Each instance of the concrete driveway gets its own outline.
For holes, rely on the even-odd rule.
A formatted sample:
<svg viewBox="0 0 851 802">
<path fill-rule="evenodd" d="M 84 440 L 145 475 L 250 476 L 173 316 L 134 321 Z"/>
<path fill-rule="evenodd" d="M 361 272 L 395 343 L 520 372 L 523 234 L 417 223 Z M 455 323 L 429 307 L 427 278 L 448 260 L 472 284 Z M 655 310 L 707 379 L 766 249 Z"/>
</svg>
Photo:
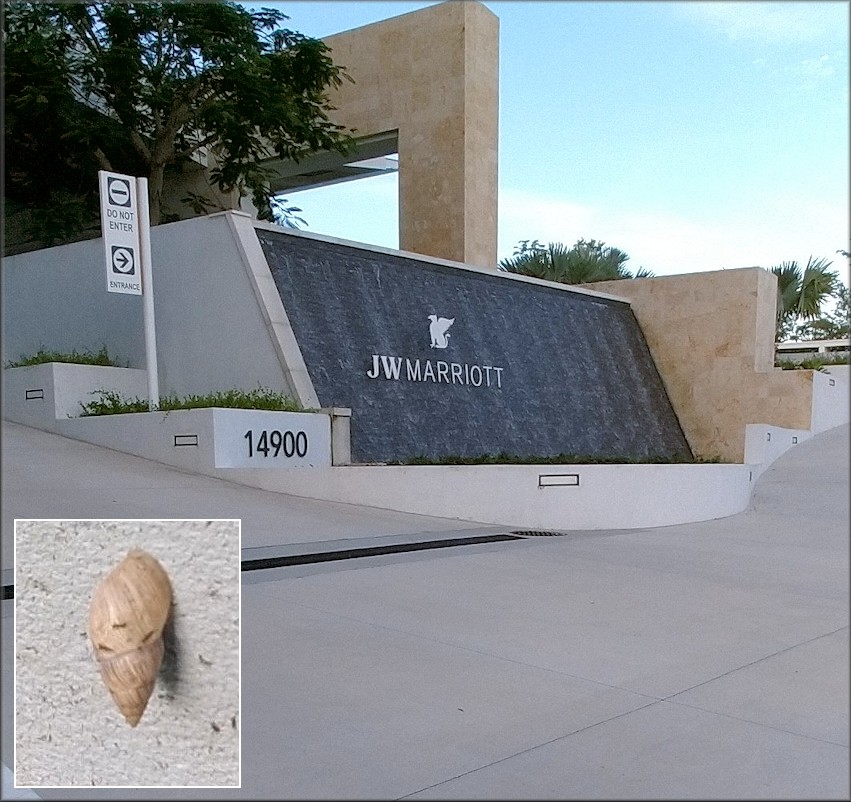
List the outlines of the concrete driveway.
<svg viewBox="0 0 851 802">
<path fill-rule="evenodd" d="M 243 572 L 242 789 L 36 789 L 44 799 L 849 799 L 849 425 L 819 434 L 781 457 L 760 479 L 750 509 L 732 518 L 656 529 L 582 532 Z M 316 552 L 339 546 L 386 544 L 508 531 L 495 527 L 306 500 L 235 486 L 4 422 L 3 477 L 3 567 L 7 569 L 12 517 L 242 517 L 244 546 L 263 554 Z M 3 763 L 12 766 L 12 676 L 3 671 Z M 11 602 L 3 601 L 3 663 L 11 666 Z"/>
</svg>

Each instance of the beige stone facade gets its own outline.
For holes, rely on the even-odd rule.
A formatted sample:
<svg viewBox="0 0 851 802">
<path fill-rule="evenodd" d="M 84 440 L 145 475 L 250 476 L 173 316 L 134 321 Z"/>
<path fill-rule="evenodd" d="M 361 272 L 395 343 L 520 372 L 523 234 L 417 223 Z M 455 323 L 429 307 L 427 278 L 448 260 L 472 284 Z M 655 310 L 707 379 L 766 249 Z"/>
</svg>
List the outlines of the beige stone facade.
<svg viewBox="0 0 851 802">
<path fill-rule="evenodd" d="M 754 267 L 642 279 L 630 279 L 586 286 L 628 299 L 644 334 L 677 415 L 696 456 L 735 462 L 744 461 L 745 424 L 762 423 L 793 429 L 809 429 L 811 424 L 813 371 L 785 371 L 774 367 L 774 345 L 776 298 L 776 276 L 761 268 Z"/>
<path fill-rule="evenodd" d="M 398 130 L 400 249 L 495 269 L 497 264 L 498 54 L 498 18 L 484 6 L 472 0 L 451 0 L 447 2 L 325 38 L 335 63 L 344 66 L 356 83 L 346 82 L 331 95 L 335 121 L 355 130 L 358 137 Z"/>
</svg>

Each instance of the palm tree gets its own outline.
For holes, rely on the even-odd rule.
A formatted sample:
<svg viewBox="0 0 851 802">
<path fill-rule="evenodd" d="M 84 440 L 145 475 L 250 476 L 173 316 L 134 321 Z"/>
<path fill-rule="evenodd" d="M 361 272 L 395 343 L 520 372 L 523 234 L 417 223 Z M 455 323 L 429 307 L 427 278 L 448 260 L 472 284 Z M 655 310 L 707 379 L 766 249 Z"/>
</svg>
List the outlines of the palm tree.
<svg viewBox="0 0 851 802">
<path fill-rule="evenodd" d="M 571 248 L 559 242 L 551 242 L 545 247 L 537 240 L 520 242 L 512 257 L 500 261 L 499 266 L 501 270 L 569 284 L 578 284 L 620 279 L 648 277 L 653 275 L 651 271 L 640 268 L 633 274 L 624 264 L 630 258 L 624 251 L 597 241 L 580 239 Z"/>
<path fill-rule="evenodd" d="M 770 269 L 778 278 L 777 324 L 776 337 L 777 342 L 788 339 L 799 319 L 814 320 L 821 315 L 822 307 L 826 300 L 835 294 L 839 278 L 837 272 L 828 269 L 832 263 L 823 258 L 814 259 L 811 255 L 803 272 L 796 261 L 786 261 Z"/>
</svg>

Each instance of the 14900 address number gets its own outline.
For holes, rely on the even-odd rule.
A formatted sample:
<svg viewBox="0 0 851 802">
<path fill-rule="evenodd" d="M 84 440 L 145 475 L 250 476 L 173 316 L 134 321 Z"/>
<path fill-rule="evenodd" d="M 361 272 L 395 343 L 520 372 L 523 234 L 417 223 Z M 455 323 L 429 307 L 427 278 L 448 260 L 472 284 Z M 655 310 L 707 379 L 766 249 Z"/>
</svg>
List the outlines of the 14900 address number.
<svg viewBox="0 0 851 802">
<path fill-rule="evenodd" d="M 297 457 L 302 458 L 306 456 L 308 451 L 308 437 L 305 431 L 294 431 L 267 430 L 258 431 L 248 430 L 244 436 L 248 444 L 248 457 L 252 458 L 256 455 L 275 458 L 281 456 L 288 458 Z"/>
</svg>

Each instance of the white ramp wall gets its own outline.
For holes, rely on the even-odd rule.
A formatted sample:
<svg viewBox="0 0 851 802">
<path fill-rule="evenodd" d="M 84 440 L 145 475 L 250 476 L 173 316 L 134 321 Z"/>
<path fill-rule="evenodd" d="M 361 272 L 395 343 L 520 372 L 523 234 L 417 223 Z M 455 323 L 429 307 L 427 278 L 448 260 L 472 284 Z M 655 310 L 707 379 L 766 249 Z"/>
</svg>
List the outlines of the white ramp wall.
<svg viewBox="0 0 851 802">
<path fill-rule="evenodd" d="M 154 227 L 151 232 L 159 383 L 161 395 L 205 394 L 219 390 L 267 388 L 295 396 L 278 340 L 281 320 L 270 321 L 266 305 L 258 303 L 256 266 L 249 265 L 240 225 L 256 240 L 249 216 L 230 212 Z M 145 369 L 142 298 L 107 292 L 102 239 L 96 239 L 9 257 L 3 264 L 3 364 L 34 354 L 41 348 L 53 351 L 99 351 L 103 346 L 122 366 Z"/>
<path fill-rule="evenodd" d="M 813 375 L 813 406 L 811 427 L 813 434 L 841 425 L 849 421 L 849 365 L 832 365 L 826 367 L 824 372 L 816 371 Z"/>
</svg>

